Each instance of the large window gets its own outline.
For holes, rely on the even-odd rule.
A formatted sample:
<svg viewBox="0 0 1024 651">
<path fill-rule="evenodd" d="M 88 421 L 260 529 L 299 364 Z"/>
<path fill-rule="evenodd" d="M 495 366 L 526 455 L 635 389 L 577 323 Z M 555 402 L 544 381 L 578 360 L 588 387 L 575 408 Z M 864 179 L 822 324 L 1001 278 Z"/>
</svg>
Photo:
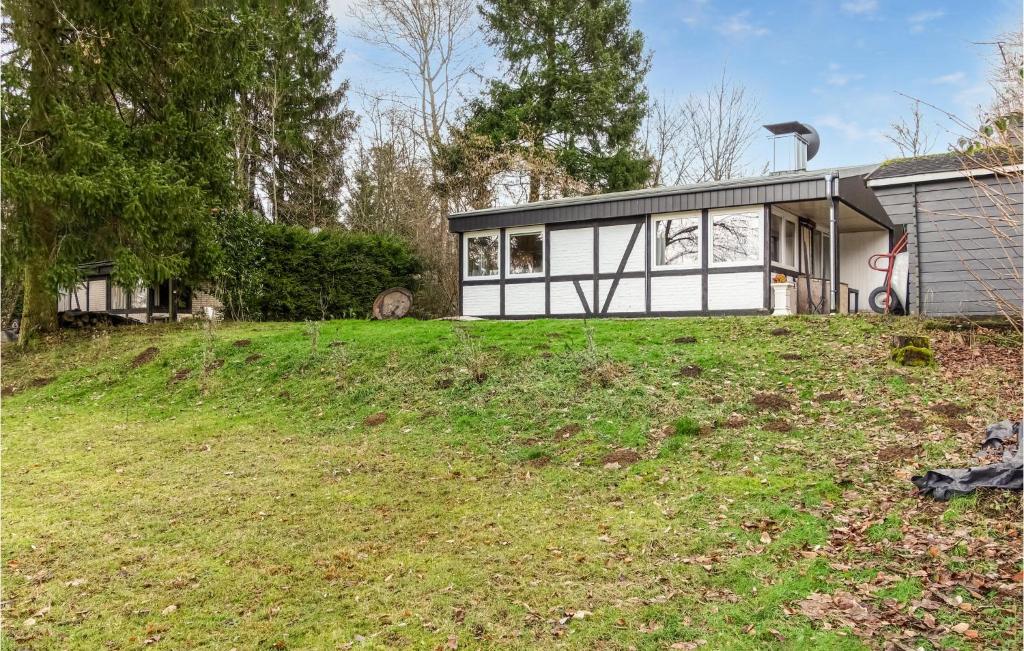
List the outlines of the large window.
<svg viewBox="0 0 1024 651">
<path fill-rule="evenodd" d="M 499 272 L 499 238 L 496 232 L 483 234 L 467 235 L 465 256 L 466 264 L 466 277 L 475 278 L 497 276 Z"/>
<path fill-rule="evenodd" d="M 653 218 L 654 230 L 653 255 L 654 267 L 700 267 L 700 214 L 678 214 L 677 215 L 661 216 Z"/>
<path fill-rule="evenodd" d="M 797 269 L 798 263 L 797 259 L 798 239 L 798 226 L 796 218 L 788 214 L 774 211 L 771 218 L 770 244 L 771 258 L 773 263 L 793 269 Z"/>
<path fill-rule="evenodd" d="M 544 273 L 544 231 L 542 227 L 532 227 L 527 229 L 519 229 L 508 232 L 508 274 L 513 275 L 540 275 Z"/>
<path fill-rule="evenodd" d="M 752 209 L 743 211 L 733 210 L 726 212 L 711 213 L 711 245 L 712 251 L 711 264 L 719 266 L 750 264 L 757 264 L 761 262 L 763 245 L 762 232 L 763 214 L 761 210 Z"/>
</svg>

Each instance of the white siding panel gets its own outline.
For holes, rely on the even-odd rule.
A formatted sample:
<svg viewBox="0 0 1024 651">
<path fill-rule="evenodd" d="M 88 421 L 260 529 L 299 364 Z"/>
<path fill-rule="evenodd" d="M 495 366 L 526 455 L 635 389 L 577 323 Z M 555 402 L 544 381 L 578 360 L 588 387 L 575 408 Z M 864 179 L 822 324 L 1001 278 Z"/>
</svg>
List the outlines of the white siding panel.
<svg viewBox="0 0 1024 651">
<path fill-rule="evenodd" d="M 871 255 L 888 252 L 889 244 L 888 231 L 867 231 L 869 232 L 841 233 L 839 244 L 840 272 L 840 281 L 848 284 L 850 288 L 859 290 L 859 310 L 863 312 L 871 310 L 868 304 L 868 298 L 872 290 L 884 284 L 885 274 L 871 269 L 868 265 L 868 260 Z"/>
<path fill-rule="evenodd" d="M 601 227 L 599 233 L 600 273 L 612 273 L 617 271 L 623 255 L 636 227 L 634 224 L 618 225 Z M 642 226 L 624 271 L 643 271 L 645 262 L 644 249 L 646 239 Z"/>
<path fill-rule="evenodd" d="M 542 281 L 534 283 L 521 283 L 507 284 L 505 288 L 505 315 L 543 315 L 545 311 L 545 285 Z"/>
<path fill-rule="evenodd" d="M 75 310 L 87 310 L 87 297 L 86 286 L 83 284 L 77 287 L 71 296 L 70 303 L 70 309 Z"/>
<path fill-rule="evenodd" d="M 584 309 L 573 282 L 551 282 L 550 289 L 551 314 L 584 314 Z M 592 299 L 593 293 L 593 281 L 581 281 L 580 285 L 589 303 Z"/>
<path fill-rule="evenodd" d="M 89 311 L 107 311 L 106 301 L 107 293 L 106 288 L 106 280 L 89 280 Z"/>
<path fill-rule="evenodd" d="M 494 316 L 500 314 L 500 285 L 480 285 L 464 284 L 463 289 L 463 314 L 469 316 Z"/>
<path fill-rule="evenodd" d="M 699 311 L 702 307 L 701 275 L 688 275 L 686 276 L 655 276 L 651 278 L 651 309 L 656 312 L 679 311 Z"/>
<path fill-rule="evenodd" d="M 642 312 L 646 309 L 645 278 L 622 278 L 618 283 L 607 311 L 611 313 Z M 599 283 L 599 292 L 600 304 L 597 309 L 602 309 L 607 298 L 607 294 L 614 280 L 602 279 Z"/>
<path fill-rule="evenodd" d="M 764 298 L 764 274 L 759 272 L 745 272 L 741 273 L 721 273 L 708 275 L 708 304 L 709 310 L 725 310 L 758 309 L 763 308 Z"/>
<path fill-rule="evenodd" d="M 576 229 L 554 230 L 550 231 L 550 266 L 552 275 L 586 274 L 593 273 L 593 227 L 587 227 Z"/>
</svg>

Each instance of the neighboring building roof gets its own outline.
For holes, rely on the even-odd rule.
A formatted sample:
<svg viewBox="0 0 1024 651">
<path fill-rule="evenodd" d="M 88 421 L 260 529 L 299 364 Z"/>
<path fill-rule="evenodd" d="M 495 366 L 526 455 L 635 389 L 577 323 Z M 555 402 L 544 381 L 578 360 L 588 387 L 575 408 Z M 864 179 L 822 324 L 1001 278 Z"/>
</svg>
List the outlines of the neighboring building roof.
<svg viewBox="0 0 1024 651">
<path fill-rule="evenodd" d="M 973 170 L 1006 166 L 1014 164 L 1012 152 L 997 150 L 986 150 L 970 156 L 957 152 L 951 152 L 890 160 L 883 163 L 867 177 L 869 181 L 907 177 L 921 177 L 927 175 L 956 175 Z M 1019 153 L 1017 157 L 1019 164 Z"/>
<path fill-rule="evenodd" d="M 562 222 L 590 218 L 611 218 L 655 212 L 668 212 L 706 207 L 725 207 L 760 203 L 819 199 L 827 196 L 824 179 L 828 174 L 839 179 L 839 196 L 847 200 L 855 208 L 884 224 L 888 222 L 887 216 L 871 195 L 870 200 L 856 189 L 866 190 L 863 179 L 878 166 L 872 164 L 790 172 L 712 182 L 552 199 L 520 205 L 482 209 L 449 215 L 450 230 L 454 232 L 544 222 Z M 699 198 L 683 199 L 698 194 Z"/>
</svg>

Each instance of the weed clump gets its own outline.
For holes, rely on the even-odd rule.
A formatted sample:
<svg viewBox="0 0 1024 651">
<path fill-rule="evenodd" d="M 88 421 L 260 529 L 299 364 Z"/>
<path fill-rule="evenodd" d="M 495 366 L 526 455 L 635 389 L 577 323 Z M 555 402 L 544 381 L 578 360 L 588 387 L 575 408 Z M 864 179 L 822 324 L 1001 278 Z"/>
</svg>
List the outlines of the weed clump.
<svg viewBox="0 0 1024 651">
<path fill-rule="evenodd" d="M 674 423 L 673 434 L 676 436 L 694 436 L 700 433 L 701 427 L 697 421 L 689 417 L 681 417 Z"/>
<path fill-rule="evenodd" d="M 679 377 L 693 378 L 698 377 L 702 374 L 703 370 L 699 365 L 688 365 L 680 368 L 680 369 L 676 375 Z"/>
</svg>

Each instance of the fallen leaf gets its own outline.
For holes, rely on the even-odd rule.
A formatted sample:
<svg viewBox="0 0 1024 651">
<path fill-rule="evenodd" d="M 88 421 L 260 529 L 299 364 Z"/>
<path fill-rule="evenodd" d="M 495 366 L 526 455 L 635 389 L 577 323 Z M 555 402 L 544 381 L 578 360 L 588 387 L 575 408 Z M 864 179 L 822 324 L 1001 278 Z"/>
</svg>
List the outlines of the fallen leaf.
<svg viewBox="0 0 1024 651">
<path fill-rule="evenodd" d="M 161 614 L 165 616 L 173 614 L 178 609 L 178 605 L 172 604 L 161 610 Z"/>
</svg>

